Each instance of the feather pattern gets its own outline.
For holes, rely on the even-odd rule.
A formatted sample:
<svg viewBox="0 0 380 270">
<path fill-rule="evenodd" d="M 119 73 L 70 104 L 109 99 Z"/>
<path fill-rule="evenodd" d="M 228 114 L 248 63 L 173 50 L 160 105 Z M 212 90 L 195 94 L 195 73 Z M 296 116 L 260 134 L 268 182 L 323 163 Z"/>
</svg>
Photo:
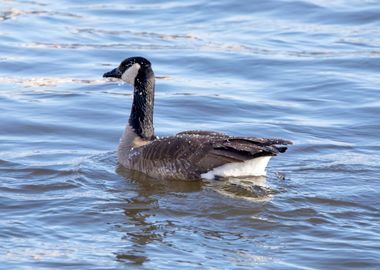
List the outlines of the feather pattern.
<svg viewBox="0 0 380 270">
<path fill-rule="evenodd" d="M 154 177 L 159 178 L 163 177 L 172 179 L 193 180 L 202 178 L 202 175 L 216 168 L 228 163 L 238 163 L 264 156 L 274 156 L 284 151 L 283 147 L 278 147 L 277 144 L 290 144 L 290 141 L 275 139 L 270 139 L 247 137 L 235 137 L 226 135 L 222 133 L 203 131 L 186 131 L 173 136 L 156 139 L 145 145 L 131 149 L 127 159 L 121 161 L 122 165 L 128 168 L 139 171 Z"/>
</svg>

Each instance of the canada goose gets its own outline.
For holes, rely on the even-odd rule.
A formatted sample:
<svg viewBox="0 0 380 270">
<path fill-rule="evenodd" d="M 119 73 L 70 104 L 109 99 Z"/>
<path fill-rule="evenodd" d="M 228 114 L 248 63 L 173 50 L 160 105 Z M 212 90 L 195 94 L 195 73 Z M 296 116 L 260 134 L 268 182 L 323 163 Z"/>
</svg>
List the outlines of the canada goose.
<svg viewBox="0 0 380 270">
<path fill-rule="evenodd" d="M 126 59 L 116 68 L 102 76 L 118 78 L 133 85 L 134 89 L 132 107 L 128 123 L 118 145 L 118 162 L 126 168 L 142 172 L 152 177 L 158 178 L 188 180 L 221 178 L 219 177 L 259 176 L 267 174 L 265 170 L 270 158 L 286 151 L 287 147 L 275 145 L 293 144 L 289 140 L 248 137 L 236 137 L 217 132 L 203 131 L 189 131 L 181 132 L 173 136 L 160 138 L 156 137 L 154 133 L 153 120 L 154 94 L 155 88 L 155 77 L 150 62 L 142 57 L 132 57 Z"/>
</svg>

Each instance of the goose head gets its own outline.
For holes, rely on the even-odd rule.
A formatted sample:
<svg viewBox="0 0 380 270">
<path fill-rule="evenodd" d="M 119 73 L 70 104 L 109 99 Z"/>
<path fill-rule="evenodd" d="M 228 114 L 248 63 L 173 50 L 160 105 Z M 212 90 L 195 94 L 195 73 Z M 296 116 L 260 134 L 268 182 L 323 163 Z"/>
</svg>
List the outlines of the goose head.
<svg viewBox="0 0 380 270">
<path fill-rule="evenodd" d="M 116 78 L 120 79 L 132 85 L 135 85 L 136 80 L 139 76 L 143 79 L 153 75 L 153 72 L 151 68 L 151 63 L 146 59 L 142 57 L 130 57 L 122 61 L 119 66 L 112 70 L 108 72 L 104 73 L 103 77 L 107 77 Z"/>
<path fill-rule="evenodd" d="M 142 57 L 131 57 L 122 61 L 118 67 L 108 72 L 104 73 L 103 77 L 118 78 L 132 85 L 133 87 L 133 100 L 127 129 L 133 132 L 126 132 L 126 145 L 130 146 L 135 144 L 131 144 L 136 136 L 146 141 L 152 140 L 154 137 L 153 116 L 155 81 L 154 73 L 151 67 L 151 63 L 146 59 Z"/>
</svg>

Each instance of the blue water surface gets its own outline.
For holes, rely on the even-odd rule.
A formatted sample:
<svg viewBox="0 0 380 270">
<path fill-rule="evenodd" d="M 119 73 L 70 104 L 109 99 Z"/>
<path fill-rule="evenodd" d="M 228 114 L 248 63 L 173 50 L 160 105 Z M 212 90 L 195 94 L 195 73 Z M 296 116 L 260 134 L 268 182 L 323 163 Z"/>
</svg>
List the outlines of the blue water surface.
<svg viewBox="0 0 380 270">
<path fill-rule="evenodd" d="M 195 1 L 146 1 L 0 0 L 0 269 L 380 269 L 380 143 L 380 2 L 373 0 L 341 0 Z M 131 108 L 131 86 L 101 78 L 103 73 L 118 65 L 125 57 L 142 55 L 151 61 L 156 75 L 155 128 L 158 135 L 168 135 L 185 130 L 206 129 L 237 135 L 286 138 L 294 141 L 288 152 L 270 160 L 267 179 L 230 179 L 225 181 L 195 182 L 160 181 L 130 172 L 117 165 L 116 148 Z"/>
</svg>

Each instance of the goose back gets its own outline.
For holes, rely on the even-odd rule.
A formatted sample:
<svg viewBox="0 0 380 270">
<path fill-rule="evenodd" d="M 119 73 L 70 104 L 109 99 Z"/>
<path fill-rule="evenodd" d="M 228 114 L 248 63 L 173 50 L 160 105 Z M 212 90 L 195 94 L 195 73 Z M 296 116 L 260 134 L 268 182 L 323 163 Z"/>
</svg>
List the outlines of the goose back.
<svg viewBox="0 0 380 270">
<path fill-rule="evenodd" d="M 189 180 L 202 179 L 202 175 L 216 168 L 229 163 L 239 163 L 265 156 L 274 156 L 281 152 L 285 151 L 286 147 L 276 145 L 283 145 L 292 143 L 286 140 L 249 137 L 238 137 L 228 136 L 222 133 L 203 131 L 184 131 L 173 136 L 156 139 L 145 145 L 130 149 L 129 155 L 124 155 L 124 159 L 119 159 L 120 163 L 127 168 L 143 172 L 153 177 L 159 178 Z"/>
</svg>

